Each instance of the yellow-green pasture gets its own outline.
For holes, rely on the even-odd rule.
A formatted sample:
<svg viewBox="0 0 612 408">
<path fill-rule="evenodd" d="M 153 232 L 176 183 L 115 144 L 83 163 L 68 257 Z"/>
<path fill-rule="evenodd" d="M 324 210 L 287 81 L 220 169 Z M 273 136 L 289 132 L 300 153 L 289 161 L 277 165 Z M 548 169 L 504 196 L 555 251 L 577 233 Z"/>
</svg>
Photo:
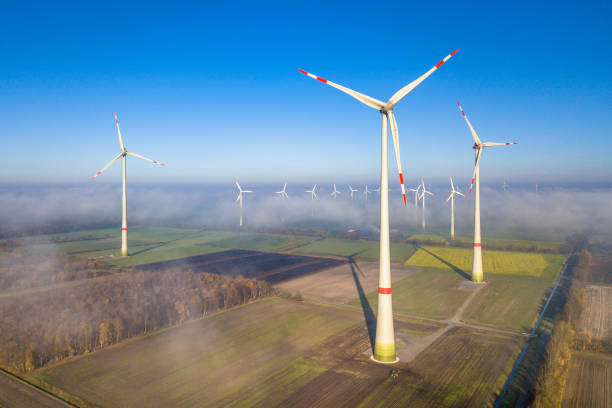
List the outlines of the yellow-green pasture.
<svg viewBox="0 0 612 408">
<path fill-rule="evenodd" d="M 556 276 L 565 260 L 565 255 L 516 252 L 487 250 L 483 249 L 483 266 L 485 282 L 487 274 L 530 276 L 540 278 L 552 279 Z M 413 266 L 461 271 L 467 274 L 471 273 L 473 253 L 473 249 L 429 246 L 423 246 L 405 262 L 405 266 Z"/>
</svg>

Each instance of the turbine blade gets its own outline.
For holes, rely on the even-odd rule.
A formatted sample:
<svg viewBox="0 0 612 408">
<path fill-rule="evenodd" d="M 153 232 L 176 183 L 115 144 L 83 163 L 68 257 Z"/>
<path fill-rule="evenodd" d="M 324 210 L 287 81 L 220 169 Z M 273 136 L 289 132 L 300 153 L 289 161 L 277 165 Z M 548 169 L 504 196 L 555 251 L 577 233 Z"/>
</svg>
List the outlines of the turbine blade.
<svg viewBox="0 0 612 408">
<path fill-rule="evenodd" d="M 240 191 L 238 195 L 236 200 L 234 201 L 237 202 L 240 200 L 242 193 L 242 191 Z"/>
<path fill-rule="evenodd" d="M 240 191 L 242 191 L 241 186 L 239 184 L 237 180 L 235 180 L 235 183 Z"/>
<path fill-rule="evenodd" d="M 448 197 L 445 202 L 448 202 L 452 197 L 453 193 L 451 191 L 451 193 Z"/>
<path fill-rule="evenodd" d="M 462 193 L 458 191 L 455 191 L 455 193 L 464 197 L 466 196 Z"/>
<path fill-rule="evenodd" d="M 482 156 L 482 149 L 478 149 L 477 154 L 476 162 L 474 168 L 470 186 L 469 190 L 469 194 L 471 194 L 472 188 L 474 183 L 475 177 L 479 164 L 480 160 Z"/>
<path fill-rule="evenodd" d="M 92 177 L 91 177 L 90 181 L 94 180 L 97 176 L 98 176 L 105 170 L 121 157 L 122 157 L 122 153 L 121 153 L 118 155 L 113 159 L 105 166 Z"/>
<path fill-rule="evenodd" d="M 400 181 L 403 200 L 405 207 L 407 204 L 404 182 L 403 177 L 401 164 L 399 143 L 399 139 L 397 123 L 395 119 L 394 115 L 392 111 L 388 112 L 390 124 L 394 148 L 396 160 L 399 176 Z"/>
<path fill-rule="evenodd" d="M 125 152 L 129 155 L 145 160 L 161 166 L 165 166 L 165 164 L 151 159 L 145 157 L 135 153 L 129 152 Z"/>
<path fill-rule="evenodd" d="M 460 49 L 457 49 L 447 56 L 428 71 L 424 74 L 409 84 L 402 88 L 391 97 L 388 102 L 392 107 L 394 106 L 403 98 L 434 72 L 456 53 Z"/>
<path fill-rule="evenodd" d="M 382 109 L 386 104 L 376 99 L 366 95 L 350 89 L 335 83 L 322 78 L 298 68 L 298 71 L 308 76 L 321 82 L 331 86 L 353 97 L 363 103 L 373 108 L 378 110 Z"/>
<path fill-rule="evenodd" d="M 454 186 L 453 182 L 452 177 L 449 177 L 451 185 L 452 190 L 454 191 L 455 189 L 454 190 Z"/>
<path fill-rule="evenodd" d="M 483 145 L 483 147 L 497 146 L 511 145 L 515 145 L 519 143 L 515 142 L 501 143 L 491 142 L 485 142 L 481 145 Z"/>
<path fill-rule="evenodd" d="M 481 142 L 466 115 L 461 106 L 459 102 L 457 102 L 459 108 L 462 114 L 468 125 L 472 135 L 476 144 L 480 146 Z"/>
<path fill-rule="evenodd" d="M 117 128 L 118 132 L 118 136 L 120 147 L 122 151 L 125 149 L 124 146 L 121 134 L 120 129 L 118 122 L 118 118 L 116 112 L 114 112 L 114 115 Z"/>
</svg>

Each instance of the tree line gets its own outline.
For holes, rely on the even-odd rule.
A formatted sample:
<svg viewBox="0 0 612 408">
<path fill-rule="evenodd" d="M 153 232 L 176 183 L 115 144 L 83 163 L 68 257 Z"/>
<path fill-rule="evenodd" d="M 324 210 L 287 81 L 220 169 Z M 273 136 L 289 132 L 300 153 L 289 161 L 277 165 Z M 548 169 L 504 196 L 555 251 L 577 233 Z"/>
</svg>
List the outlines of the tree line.
<svg viewBox="0 0 612 408">
<path fill-rule="evenodd" d="M 274 290 L 267 282 L 241 278 L 232 278 L 215 274 L 199 273 L 183 268 L 170 268 L 159 271 L 140 270 L 130 273 L 118 273 L 94 280 L 85 280 L 79 285 L 59 288 L 17 297 L 6 297 L 0 301 L 0 365 L 13 369 L 29 371 L 53 362 L 94 351 L 133 337 L 202 317 L 212 312 L 237 305 L 272 294 Z"/>
<path fill-rule="evenodd" d="M 543 360 L 538 369 L 536 380 L 533 391 L 533 399 L 530 406 L 537 408 L 549 408 L 561 406 L 565 386 L 568 373 L 572 350 L 581 350 L 601 351 L 601 342 L 590 333 L 578 331 L 578 323 L 583 307 L 585 295 L 583 281 L 591 263 L 592 257 L 586 246 L 586 239 L 579 254 L 571 255 L 568 264 L 569 271 L 566 281 L 559 286 L 559 296 L 554 313 L 555 317 L 552 332 L 545 349 Z"/>
</svg>

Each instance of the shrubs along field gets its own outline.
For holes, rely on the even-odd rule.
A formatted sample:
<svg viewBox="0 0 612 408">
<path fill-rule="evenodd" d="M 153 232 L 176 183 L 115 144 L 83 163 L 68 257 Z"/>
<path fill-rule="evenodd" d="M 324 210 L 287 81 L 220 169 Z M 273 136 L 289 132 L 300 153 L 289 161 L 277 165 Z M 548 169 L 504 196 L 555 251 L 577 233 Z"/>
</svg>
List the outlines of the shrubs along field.
<svg viewBox="0 0 612 408">
<path fill-rule="evenodd" d="M 551 280 L 556 276 L 565 260 L 565 256 L 561 255 L 502 251 L 495 251 L 483 249 L 483 268 L 485 275 L 492 274 L 530 276 Z M 471 274 L 473 251 L 472 249 L 429 246 L 419 247 L 417 252 L 405 262 L 405 266 L 412 266 L 436 268 L 462 271 L 467 274 Z"/>
</svg>

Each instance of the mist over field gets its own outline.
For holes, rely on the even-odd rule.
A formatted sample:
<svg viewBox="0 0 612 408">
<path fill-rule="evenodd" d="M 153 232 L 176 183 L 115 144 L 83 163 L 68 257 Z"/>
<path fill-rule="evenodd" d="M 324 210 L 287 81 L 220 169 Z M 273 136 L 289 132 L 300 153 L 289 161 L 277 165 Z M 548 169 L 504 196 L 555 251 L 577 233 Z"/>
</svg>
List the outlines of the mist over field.
<svg viewBox="0 0 612 408">
<path fill-rule="evenodd" d="M 579 190 L 574 188 L 538 191 L 511 189 L 505 192 L 483 186 L 481 192 L 483 232 L 529 233 L 558 236 L 578 231 L 605 233 L 612 230 L 612 189 Z M 362 185 L 351 202 L 347 186 L 337 186 L 341 194 L 335 202 L 331 197 L 331 185 L 317 189 L 318 196 L 313 202 L 306 190 L 313 186 L 288 185 L 289 200 L 282 200 L 275 192 L 282 188 L 279 182 L 279 187 L 241 186 L 256 192 L 244 195 L 244 217 L 246 227 L 270 227 L 283 226 L 332 230 L 360 229 L 377 232 L 379 215 L 378 194 L 373 192 L 365 203 Z M 68 222 L 72 224 L 93 224 L 97 222 L 120 219 L 121 189 L 118 185 L 102 184 L 88 187 L 5 187 L 0 190 L 0 224 L 8 230 Z M 239 208 L 236 202 L 237 191 L 236 187 L 185 187 L 151 186 L 128 186 L 128 225 L 188 224 L 194 226 L 221 227 L 238 226 Z M 394 185 L 390 194 L 391 228 L 410 233 L 420 233 L 421 207 L 415 213 L 413 193 L 407 192 L 408 205 L 403 207 L 399 188 Z M 446 202 L 450 189 L 445 186 L 429 187 L 434 195 L 427 198 L 427 229 L 445 230 L 450 222 L 450 202 Z M 473 196 L 455 196 L 455 219 L 458 233 L 470 234 L 473 223 Z M 460 189 L 465 193 L 466 187 Z"/>
</svg>

